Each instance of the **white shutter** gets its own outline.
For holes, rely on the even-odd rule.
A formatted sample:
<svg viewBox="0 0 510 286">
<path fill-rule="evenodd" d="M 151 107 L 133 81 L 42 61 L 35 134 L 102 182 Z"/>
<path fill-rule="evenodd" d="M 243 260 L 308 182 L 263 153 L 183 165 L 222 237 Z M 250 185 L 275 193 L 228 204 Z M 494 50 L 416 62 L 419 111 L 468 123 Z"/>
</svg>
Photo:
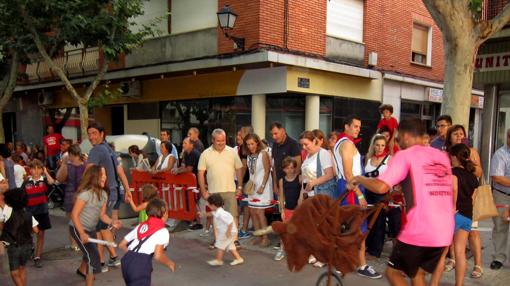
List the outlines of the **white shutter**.
<svg viewBox="0 0 510 286">
<path fill-rule="evenodd" d="M 329 36 L 336 37 L 358 42 L 363 42 L 363 0 L 327 0 L 327 21 L 326 34 Z"/>
</svg>

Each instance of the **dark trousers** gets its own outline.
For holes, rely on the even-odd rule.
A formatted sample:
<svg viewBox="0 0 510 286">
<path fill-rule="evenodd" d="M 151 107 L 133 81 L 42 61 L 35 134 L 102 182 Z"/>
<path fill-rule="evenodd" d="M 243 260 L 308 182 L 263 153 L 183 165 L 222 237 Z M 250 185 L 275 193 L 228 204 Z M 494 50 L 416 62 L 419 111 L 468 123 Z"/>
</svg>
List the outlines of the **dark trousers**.
<svg viewBox="0 0 510 286">
<path fill-rule="evenodd" d="M 400 230 L 401 218 L 401 212 L 400 208 L 391 208 L 388 210 L 382 210 L 379 215 L 372 228 L 366 240 L 366 247 L 369 254 L 373 256 L 380 257 L 383 250 L 385 240 L 386 230 L 386 222 L 388 222 L 388 237 L 392 238 L 396 238 Z"/>
<path fill-rule="evenodd" d="M 151 274 L 153 270 L 152 263 L 152 255 L 145 254 L 132 251 L 128 251 L 121 259 L 121 265 L 123 278 L 127 286 L 151 286 Z"/>
</svg>

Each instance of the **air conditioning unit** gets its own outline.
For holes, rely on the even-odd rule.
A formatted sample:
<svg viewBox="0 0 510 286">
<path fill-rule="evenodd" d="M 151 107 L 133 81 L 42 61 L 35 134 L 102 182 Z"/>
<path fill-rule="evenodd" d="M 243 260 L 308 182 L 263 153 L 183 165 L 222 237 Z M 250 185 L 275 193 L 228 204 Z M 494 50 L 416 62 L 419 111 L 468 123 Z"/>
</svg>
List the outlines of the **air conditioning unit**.
<svg viewBox="0 0 510 286">
<path fill-rule="evenodd" d="M 141 97 L 141 82 L 139 81 L 126 81 L 120 83 L 120 87 L 119 88 L 121 97 L 130 97 L 137 98 Z"/>
<path fill-rule="evenodd" d="M 370 52 L 368 55 L 368 65 L 373 67 L 376 66 L 377 66 L 378 58 L 378 54 L 375 52 Z"/>
<path fill-rule="evenodd" d="M 43 91 L 38 95 L 38 105 L 41 106 L 48 106 L 53 104 L 54 102 L 54 94 L 49 92 Z"/>
</svg>

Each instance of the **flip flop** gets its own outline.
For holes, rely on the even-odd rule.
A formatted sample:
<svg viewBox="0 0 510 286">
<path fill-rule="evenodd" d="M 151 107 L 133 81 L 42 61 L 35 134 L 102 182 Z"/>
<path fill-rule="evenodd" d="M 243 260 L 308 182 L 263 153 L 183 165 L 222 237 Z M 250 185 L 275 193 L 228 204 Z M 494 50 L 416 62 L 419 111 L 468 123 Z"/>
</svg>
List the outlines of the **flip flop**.
<svg viewBox="0 0 510 286">
<path fill-rule="evenodd" d="M 474 265 L 473 270 L 471 273 L 471 278 L 477 279 L 482 277 L 483 275 L 483 268 L 479 265 Z"/>
</svg>

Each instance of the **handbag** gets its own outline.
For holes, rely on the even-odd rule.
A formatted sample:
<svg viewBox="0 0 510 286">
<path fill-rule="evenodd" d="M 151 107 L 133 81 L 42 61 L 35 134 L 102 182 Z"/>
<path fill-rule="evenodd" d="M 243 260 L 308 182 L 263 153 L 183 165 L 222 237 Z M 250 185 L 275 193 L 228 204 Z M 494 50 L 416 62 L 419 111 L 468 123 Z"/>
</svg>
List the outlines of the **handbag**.
<svg viewBox="0 0 510 286">
<path fill-rule="evenodd" d="M 243 193 L 246 195 L 253 195 L 255 186 L 252 180 L 249 180 L 248 182 L 244 184 L 243 189 Z"/>
<path fill-rule="evenodd" d="M 486 219 L 497 216 L 499 215 L 493 198 L 491 186 L 486 183 L 484 179 L 483 174 L 480 182 L 481 182 L 480 186 L 476 189 L 473 195 L 473 221 L 485 220 Z"/>
</svg>

